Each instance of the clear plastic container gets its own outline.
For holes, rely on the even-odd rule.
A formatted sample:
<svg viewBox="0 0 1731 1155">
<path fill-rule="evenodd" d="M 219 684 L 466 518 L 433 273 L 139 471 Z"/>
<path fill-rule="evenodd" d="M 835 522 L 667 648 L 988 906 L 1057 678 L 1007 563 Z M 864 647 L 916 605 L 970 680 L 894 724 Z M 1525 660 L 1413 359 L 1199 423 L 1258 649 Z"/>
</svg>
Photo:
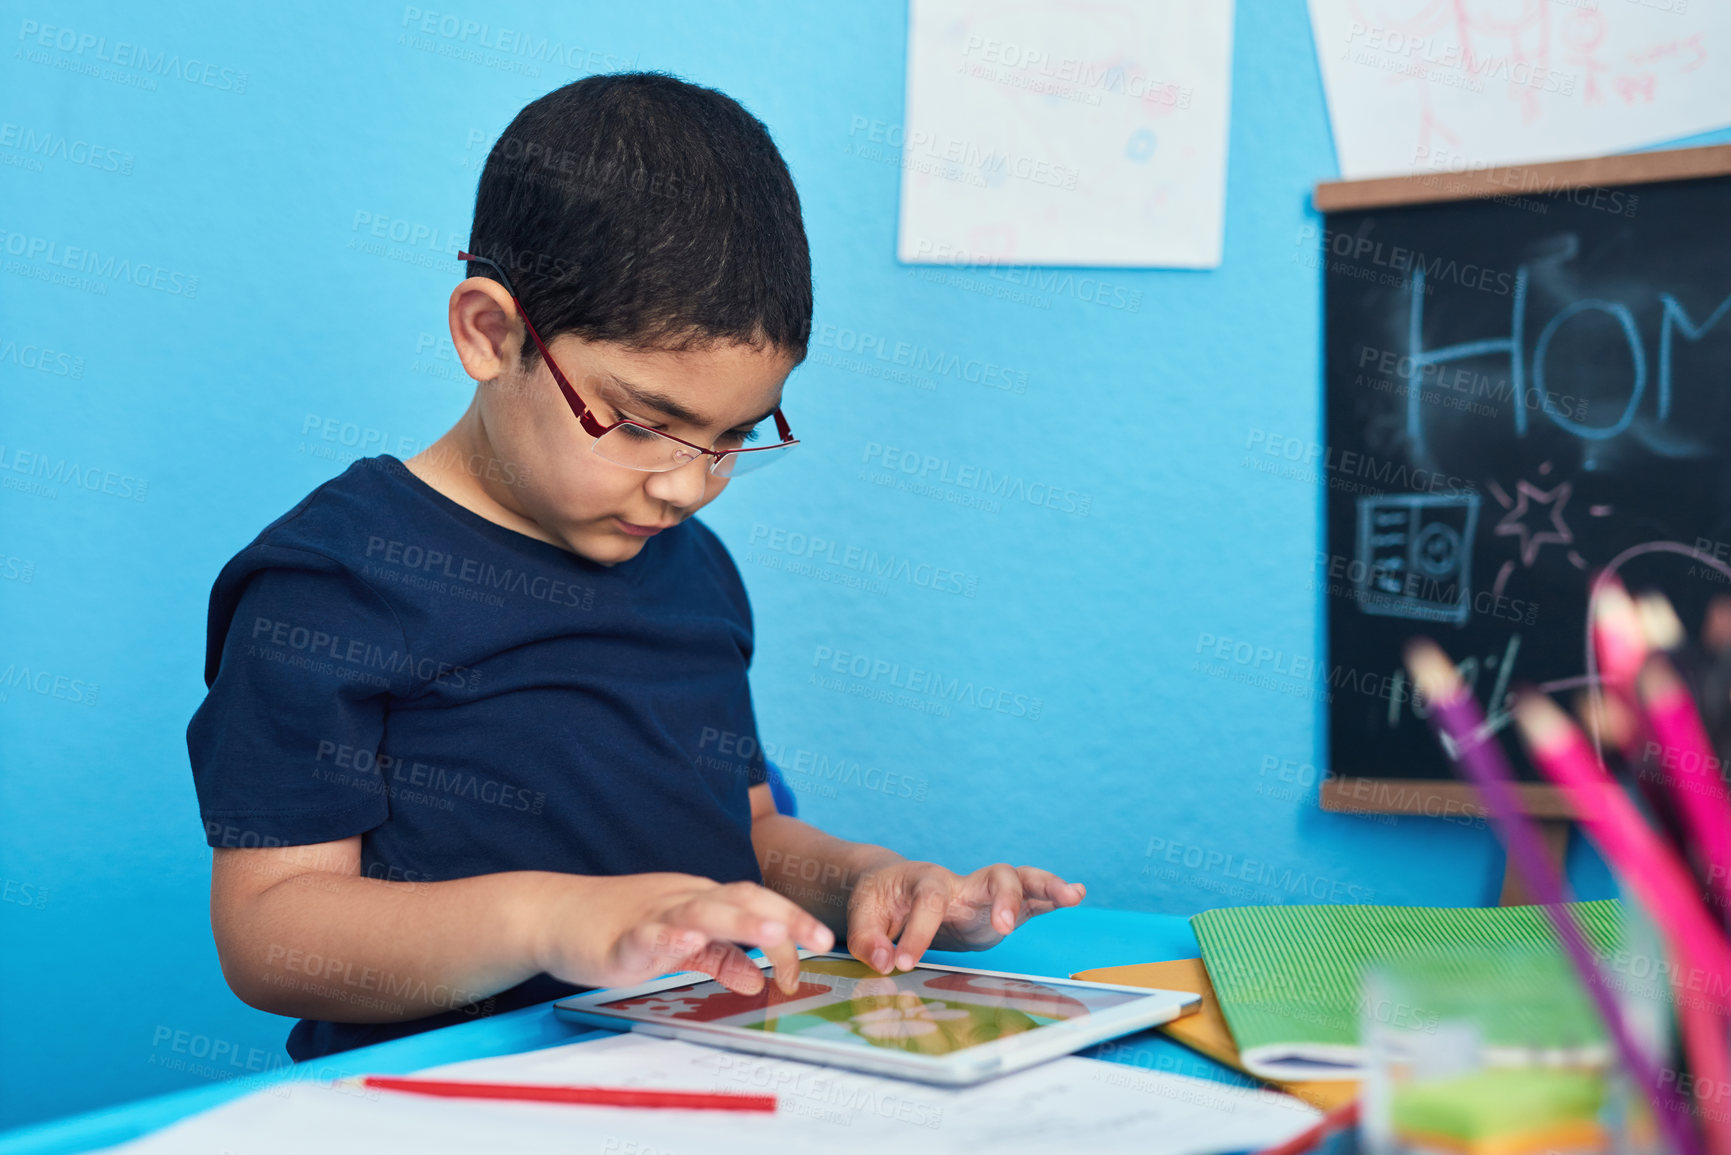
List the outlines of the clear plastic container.
<svg viewBox="0 0 1731 1155">
<path fill-rule="evenodd" d="M 1628 1108 L 1608 1034 L 1570 966 L 1556 951 L 1539 948 L 1476 948 L 1422 953 L 1388 959 L 1364 975 L 1361 1038 L 1367 1056 L 1362 1125 L 1364 1148 L 1375 1155 L 1455 1155 L 1480 1151 L 1511 1155 L 1597 1155 L 1617 1149 Z"/>
</svg>

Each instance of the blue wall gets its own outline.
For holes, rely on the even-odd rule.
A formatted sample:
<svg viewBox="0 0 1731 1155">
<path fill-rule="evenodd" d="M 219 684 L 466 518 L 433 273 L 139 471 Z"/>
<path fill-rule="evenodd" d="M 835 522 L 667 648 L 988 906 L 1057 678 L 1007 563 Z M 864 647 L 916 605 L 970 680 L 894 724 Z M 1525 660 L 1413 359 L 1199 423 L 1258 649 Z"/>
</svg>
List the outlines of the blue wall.
<svg viewBox="0 0 1731 1155">
<path fill-rule="evenodd" d="M 122 3 L 4 4 L 5 65 L 0 74 L 0 408 L 0 670 L 28 668 L 47 692 L 0 686 L 0 1127 L 221 1077 L 227 1057 L 192 1071 L 182 1050 L 277 1054 L 288 1024 L 240 1005 L 221 983 L 206 917 L 207 864 L 182 736 L 200 697 L 206 594 L 220 565 L 269 521 L 358 453 L 413 454 L 459 416 L 471 389 L 450 354 L 443 317 L 486 148 L 523 103 L 590 70 L 663 68 L 732 93 L 770 125 L 799 182 L 814 248 L 818 340 L 787 388 L 786 409 L 807 447 L 772 473 L 740 481 L 706 516 L 735 550 L 758 612 L 756 699 L 762 728 L 814 822 L 963 869 L 1004 858 L 1057 868 L 1104 906 L 1185 913 L 1224 903 L 1312 900 L 1473 903 L 1492 899 L 1501 860 L 1484 830 L 1423 820 L 1385 822 L 1324 815 L 1314 805 L 1320 702 L 1217 679 L 1194 667 L 1209 636 L 1317 656 L 1323 633 L 1310 575 L 1319 539 L 1319 490 L 1246 467 L 1252 436 L 1319 437 L 1318 276 L 1307 264 L 1308 190 L 1336 172 L 1309 31 L 1299 0 L 1239 0 L 1225 262 L 1215 273 L 1108 271 L 1108 306 L 1079 278 L 1040 291 L 985 272 L 903 267 L 893 259 L 899 170 L 861 143 L 902 116 L 905 15 L 901 4 L 658 2 L 635 5 L 475 4 L 463 15 L 565 41 L 573 64 L 465 57 L 459 40 L 419 32 L 405 5 L 181 4 L 171 19 Z M 1012 498 L 982 510 L 957 486 L 898 488 L 900 452 L 1009 475 L 1059 509 Z M 948 374 L 888 379 L 861 339 L 991 360 L 1026 389 L 1007 392 Z M 873 589 L 835 582 L 853 546 L 956 572 L 962 594 L 894 578 Z M 917 669 L 1001 692 L 960 702 L 870 695 Z M 132 263 L 133 277 L 53 281 L 73 246 Z M 85 482 L 33 489 L 31 454 L 76 464 Z M 152 73 L 122 54 L 121 42 L 180 57 L 183 75 Z M 65 137 L 66 152 L 33 161 L 21 133 Z M 373 220 L 428 237 L 417 244 L 374 240 Z"/>
</svg>

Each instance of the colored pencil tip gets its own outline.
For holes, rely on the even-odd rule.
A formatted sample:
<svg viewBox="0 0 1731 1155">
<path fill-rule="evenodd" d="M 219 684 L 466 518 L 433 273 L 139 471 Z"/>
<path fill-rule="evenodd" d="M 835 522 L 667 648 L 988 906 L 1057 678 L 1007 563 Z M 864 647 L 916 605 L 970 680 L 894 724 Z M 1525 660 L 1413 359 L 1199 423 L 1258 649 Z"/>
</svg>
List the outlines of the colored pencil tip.
<svg viewBox="0 0 1731 1155">
<path fill-rule="evenodd" d="M 1454 664 L 1436 643 L 1427 638 L 1419 637 L 1411 640 L 1404 649 L 1405 664 L 1415 684 L 1427 700 L 1437 703 L 1453 702 L 1465 689 Z"/>
<path fill-rule="evenodd" d="M 1635 603 L 1645 642 L 1651 649 L 1674 650 L 1683 643 L 1685 636 L 1683 625 L 1669 601 L 1663 594 L 1653 592 L 1642 595 Z"/>
<path fill-rule="evenodd" d="M 1569 741 L 1574 728 L 1569 716 L 1546 695 L 1537 691 L 1526 691 L 1517 695 L 1513 710 L 1515 721 L 1530 750 L 1548 750 Z"/>
<path fill-rule="evenodd" d="M 1583 689 L 1575 695 L 1573 701 L 1576 714 L 1603 743 L 1607 743 L 1619 749 L 1628 749 L 1635 740 L 1637 733 L 1635 717 L 1618 697 Z"/>
<path fill-rule="evenodd" d="M 1655 657 L 1646 663 L 1637 678 L 1636 684 L 1639 697 L 1644 704 L 1651 705 L 1670 701 L 1681 695 L 1686 695 L 1687 691 L 1684 683 L 1670 662 L 1662 657 Z"/>
<path fill-rule="evenodd" d="M 1613 579 L 1597 587 L 1593 595 L 1593 628 L 1602 674 L 1612 682 L 1623 683 L 1632 678 L 1644 659 L 1646 650 L 1645 633 L 1640 615 L 1635 603 L 1621 584 Z"/>
<path fill-rule="evenodd" d="M 1595 602 L 1596 614 L 1601 614 L 1621 604 L 1628 604 L 1632 600 L 1620 579 L 1614 576 L 1608 576 L 1593 584 L 1590 592 Z"/>
</svg>

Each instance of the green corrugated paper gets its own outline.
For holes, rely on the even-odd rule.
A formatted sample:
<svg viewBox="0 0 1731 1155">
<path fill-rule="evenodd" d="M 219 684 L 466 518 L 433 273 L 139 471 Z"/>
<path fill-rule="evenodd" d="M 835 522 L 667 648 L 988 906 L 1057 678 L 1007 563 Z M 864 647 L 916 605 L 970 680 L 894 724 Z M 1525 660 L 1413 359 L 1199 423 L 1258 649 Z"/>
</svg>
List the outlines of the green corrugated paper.
<svg viewBox="0 0 1731 1155">
<path fill-rule="evenodd" d="M 1361 976 L 1368 965 L 1401 957 L 1454 950 L 1464 959 L 1481 960 L 1500 948 L 1524 948 L 1529 959 L 1537 950 L 1563 968 L 1568 967 L 1543 907 L 1452 908 L 1367 906 L 1271 906 L 1220 908 L 1191 918 L 1209 977 L 1241 1054 L 1250 1068 L 1270 1077 L 1292 1077 L 1292 1069 L 1269 1064 L 1272 1056 L 1340 1066 L 1339 1078 L 1356 1077 L 1361 1007 Z M 1621 906 L 1615 899 L 1568 904 L 1589 944 L 1602 953 L 1614 952 L 1621 937 Z M 1486 985 L 1516 977 L 1505 970 L 1484 974 Z M 1551 1023 L 1545 1029 L 1561 1031 L 1566 1024 Z"/>
</svg>

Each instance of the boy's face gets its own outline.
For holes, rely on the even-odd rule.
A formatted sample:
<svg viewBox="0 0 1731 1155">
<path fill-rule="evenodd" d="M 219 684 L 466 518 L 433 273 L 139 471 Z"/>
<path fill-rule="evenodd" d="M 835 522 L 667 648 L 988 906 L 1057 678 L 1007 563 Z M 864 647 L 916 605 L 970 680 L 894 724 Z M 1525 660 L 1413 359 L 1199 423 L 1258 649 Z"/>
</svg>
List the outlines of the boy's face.
<svg viewBox="0 0 1731 1155">
<path fill-rule="evenodd" d="M 439 442 L 409 462 L 418 474 L 436 479 L 441 492 L 490 520 L 608 566 L 633 558 L 653 534 L 683 521 L 720 494 L 728 481 L 707 471 L 713 459 L 705 455 L 666 472 L 646 472 L 615 463 L 592 451 L 596 443 L 572 412 L 543 357 L 528 372 L 520 368 L 520 350 L 529 339 L 510 294 L 495 280 L 470 277 L 457 286 L 449 301 L 449 321 L 454 347 L 468 374 L 481 384 L 467 413 Z M 779 405 L 783 383 L 796 362 L 787 350 L 728 342 L 686 352 L 644 351 L 564 334 L 547 342 L 553 358 L 576 393 L 603 427 L 628 418 L 699 446 L 721 449 L 775 441 L 773 425 L 748 443 L 741 439 Z"/>
<path fill-rule="evenodd" d="M 579 425 L 543 358 L 528 373 L 516 368 L 514 349 L 508 361 L 512 370 L 481 385 L 475 406 L 493 457 L 517 467 L 486 484 L 491 496 L 506 508 L 534 522 L 550 539 L 593 561 L 610 565 L 633 558 L 653 535 L 688 518 L 721 493 L 728 481 L 709 472 L 707 455 L 666 472 L 645 472 L 617 464 L 591 451 L 597 442 Z M 779 405 L 783 383 L 795 364 L 789 352 L 730 343 L 687 352 L 640 351 L 563 334 L 547 343 L 550 352 L 574 390 L 604 427 L 626 417 L 699 446 L 725 448 L 776 440 L 772 423 L 749 443 L 742 439 Z"/>
</svg>

